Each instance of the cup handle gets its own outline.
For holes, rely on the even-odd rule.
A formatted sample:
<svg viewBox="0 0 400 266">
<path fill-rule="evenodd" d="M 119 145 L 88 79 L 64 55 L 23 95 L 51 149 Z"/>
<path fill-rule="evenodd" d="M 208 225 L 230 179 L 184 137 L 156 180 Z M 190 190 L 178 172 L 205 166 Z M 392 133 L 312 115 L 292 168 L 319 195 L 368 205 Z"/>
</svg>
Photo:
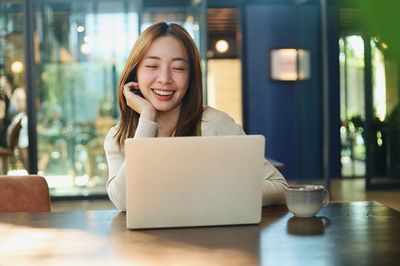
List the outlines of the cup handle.
<svg viewBox="0 0 400 266">
<path fill-rule="evenodd" d="M 323 216 L 320 216 L 316 218 L 319 218 L 323 223 L 325 228 L 329 226 L 331 223 L 329 219 L 327 217 Z"/>
<path fill-rule="evenodd" d="M 329 204 L 330 200 L 329 192 L 325 189 L 323 189 L 324 193 L 324 198 L 323 200 L 322 207 L 325 207 Z"/>
</svg>

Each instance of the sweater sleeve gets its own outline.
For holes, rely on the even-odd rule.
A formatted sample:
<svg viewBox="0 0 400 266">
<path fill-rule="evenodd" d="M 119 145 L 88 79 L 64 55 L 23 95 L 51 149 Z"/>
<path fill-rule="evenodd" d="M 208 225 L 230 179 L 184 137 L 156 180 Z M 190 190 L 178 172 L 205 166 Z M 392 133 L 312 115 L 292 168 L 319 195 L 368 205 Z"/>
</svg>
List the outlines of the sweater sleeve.
<svg viewBox="0 0 400 266">
<path fill-rule="evenodd" d="M 202 135 L 205 136 L 242 135 L 246 135 L 240 125 L 236 124 L 234 120 L 227 114 L 209 107 L 207 107 L 203 113 L 202 130 Z M 285 203 L 284 187 L 288 184 L 283 176 L 269 161 L 265 159 L 263 169 L 263 177 L 262 200 L 262 205 L 266 206 Z"/>
<path fill-rule="evenodd" d="M 104 144 L 104 147 L 108 166 L 109 174 L 108 180 L 106 184 L 108 195 L 110 199 L 117 208 L 122 211 L 126 211 L 126 198 L 125 175 L 125 157 L 122 151 L 121 152 L 114 137 L 116 132 L 116 127 L 112 127 L 106 136 Z M 140 117 L 136 132 L 134 138 L 156 137 L 158 125 L 154 122 Z"/>
<path fill-rule="evenodd" d="M 266 159 L 264 162 L 264 177 L 262 197 L 262 205 L 267 206 L 279 204 L 285 204 L 285 198 L 284 189 L 287 184 L 286 180 L 280 172 Z"/>
</svg>

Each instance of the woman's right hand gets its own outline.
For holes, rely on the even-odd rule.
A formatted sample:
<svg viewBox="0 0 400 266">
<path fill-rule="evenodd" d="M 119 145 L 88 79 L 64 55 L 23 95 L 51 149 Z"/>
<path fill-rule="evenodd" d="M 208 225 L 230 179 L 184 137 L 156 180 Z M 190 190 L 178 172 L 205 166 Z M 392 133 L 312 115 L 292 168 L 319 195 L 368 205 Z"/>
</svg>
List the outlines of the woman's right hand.
<svg viewBox="0 0 400 266">
<path fill-rule="evenodd" d="M 136 82 L 129 82 L 123 86 L 123 93 L 126 99 L 127 104 L 131 109 L 140 114 L 140 116 L 149 120 L 154 121 L 155 121 L 156 117 L 156 111 L 152 104 L 146 99 L 142 96 L 134 93 L 133 90 L 139 90 L 139 84 Z"/>
</svg>

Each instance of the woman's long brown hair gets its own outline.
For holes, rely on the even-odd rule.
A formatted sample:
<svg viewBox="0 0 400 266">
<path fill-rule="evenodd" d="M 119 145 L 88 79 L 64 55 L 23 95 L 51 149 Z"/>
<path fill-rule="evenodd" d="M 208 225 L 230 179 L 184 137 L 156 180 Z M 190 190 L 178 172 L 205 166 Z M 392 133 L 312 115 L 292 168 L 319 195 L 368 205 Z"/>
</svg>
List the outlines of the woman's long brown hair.
<svg viewBox="0 0 400 266">
<path fill-rule="evenodd" d="M 133 110 L 127 105 L 125 97 L 123 93 L 123 86 L 128 82 L 133 81 L 137 81 L 137 68 L 151 45 L 157 38 L 165 36 L 172 36 L 182 43 L 186 50 L 189 61 L 189 72 L 190 70 L 188 89 L 183 99 L 177 124 L 175 128 L 175 136 L 196 136 L 198 132 L 197 128 L 200 123 L 203 109 L 202 88 L 202 76 L 199 52 L 192 38 L 184 28 L 176 24 L 162 22 L 153 25 L 149 27 L 140 35 L 131 51 L 126 64 L 121 74 L 118 87 L 118 99 L 121 116 L 115 136 L 118 145 L 121 151 L 123 150 L 125 139 L 133 137 L 139 122 L 139 114 Z"/>
</svg>

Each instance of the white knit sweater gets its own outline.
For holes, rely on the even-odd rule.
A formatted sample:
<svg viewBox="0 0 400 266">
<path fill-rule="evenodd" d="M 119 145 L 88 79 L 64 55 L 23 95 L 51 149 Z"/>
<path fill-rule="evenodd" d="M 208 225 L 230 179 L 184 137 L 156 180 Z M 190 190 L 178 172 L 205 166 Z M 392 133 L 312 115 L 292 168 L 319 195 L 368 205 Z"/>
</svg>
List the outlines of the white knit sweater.
<svg viewBox="0 0 400 266">
<path fill-rule="evenodd" d="M 113 203 L 119 210 L 124 211 L 126 208 L 125 183 L 125 160 L 123 152 L 120 151 L 114 137 L 116 131 L 116 127 L 112 127 L 105 138 L 104 146 L 109 172 L 109 177 L 106 185 L 109 197 Z M 202 136 L 212 136 L 241 135 L 245 134 L 241 127 L 227 114 L 207 106 L 203 113 L 201 125 L 201 130 Z M 265 159 L 264 166 L 263 198 L 263 206 L 285 203 L 284 192 L 284 187 L 287 183 L 281 173 L 269 162 Z M 156 137 L 158 125 L 154 122 L 140 117 L 139 122 L 134 138 L 152 137 Z"/>
</svg>

